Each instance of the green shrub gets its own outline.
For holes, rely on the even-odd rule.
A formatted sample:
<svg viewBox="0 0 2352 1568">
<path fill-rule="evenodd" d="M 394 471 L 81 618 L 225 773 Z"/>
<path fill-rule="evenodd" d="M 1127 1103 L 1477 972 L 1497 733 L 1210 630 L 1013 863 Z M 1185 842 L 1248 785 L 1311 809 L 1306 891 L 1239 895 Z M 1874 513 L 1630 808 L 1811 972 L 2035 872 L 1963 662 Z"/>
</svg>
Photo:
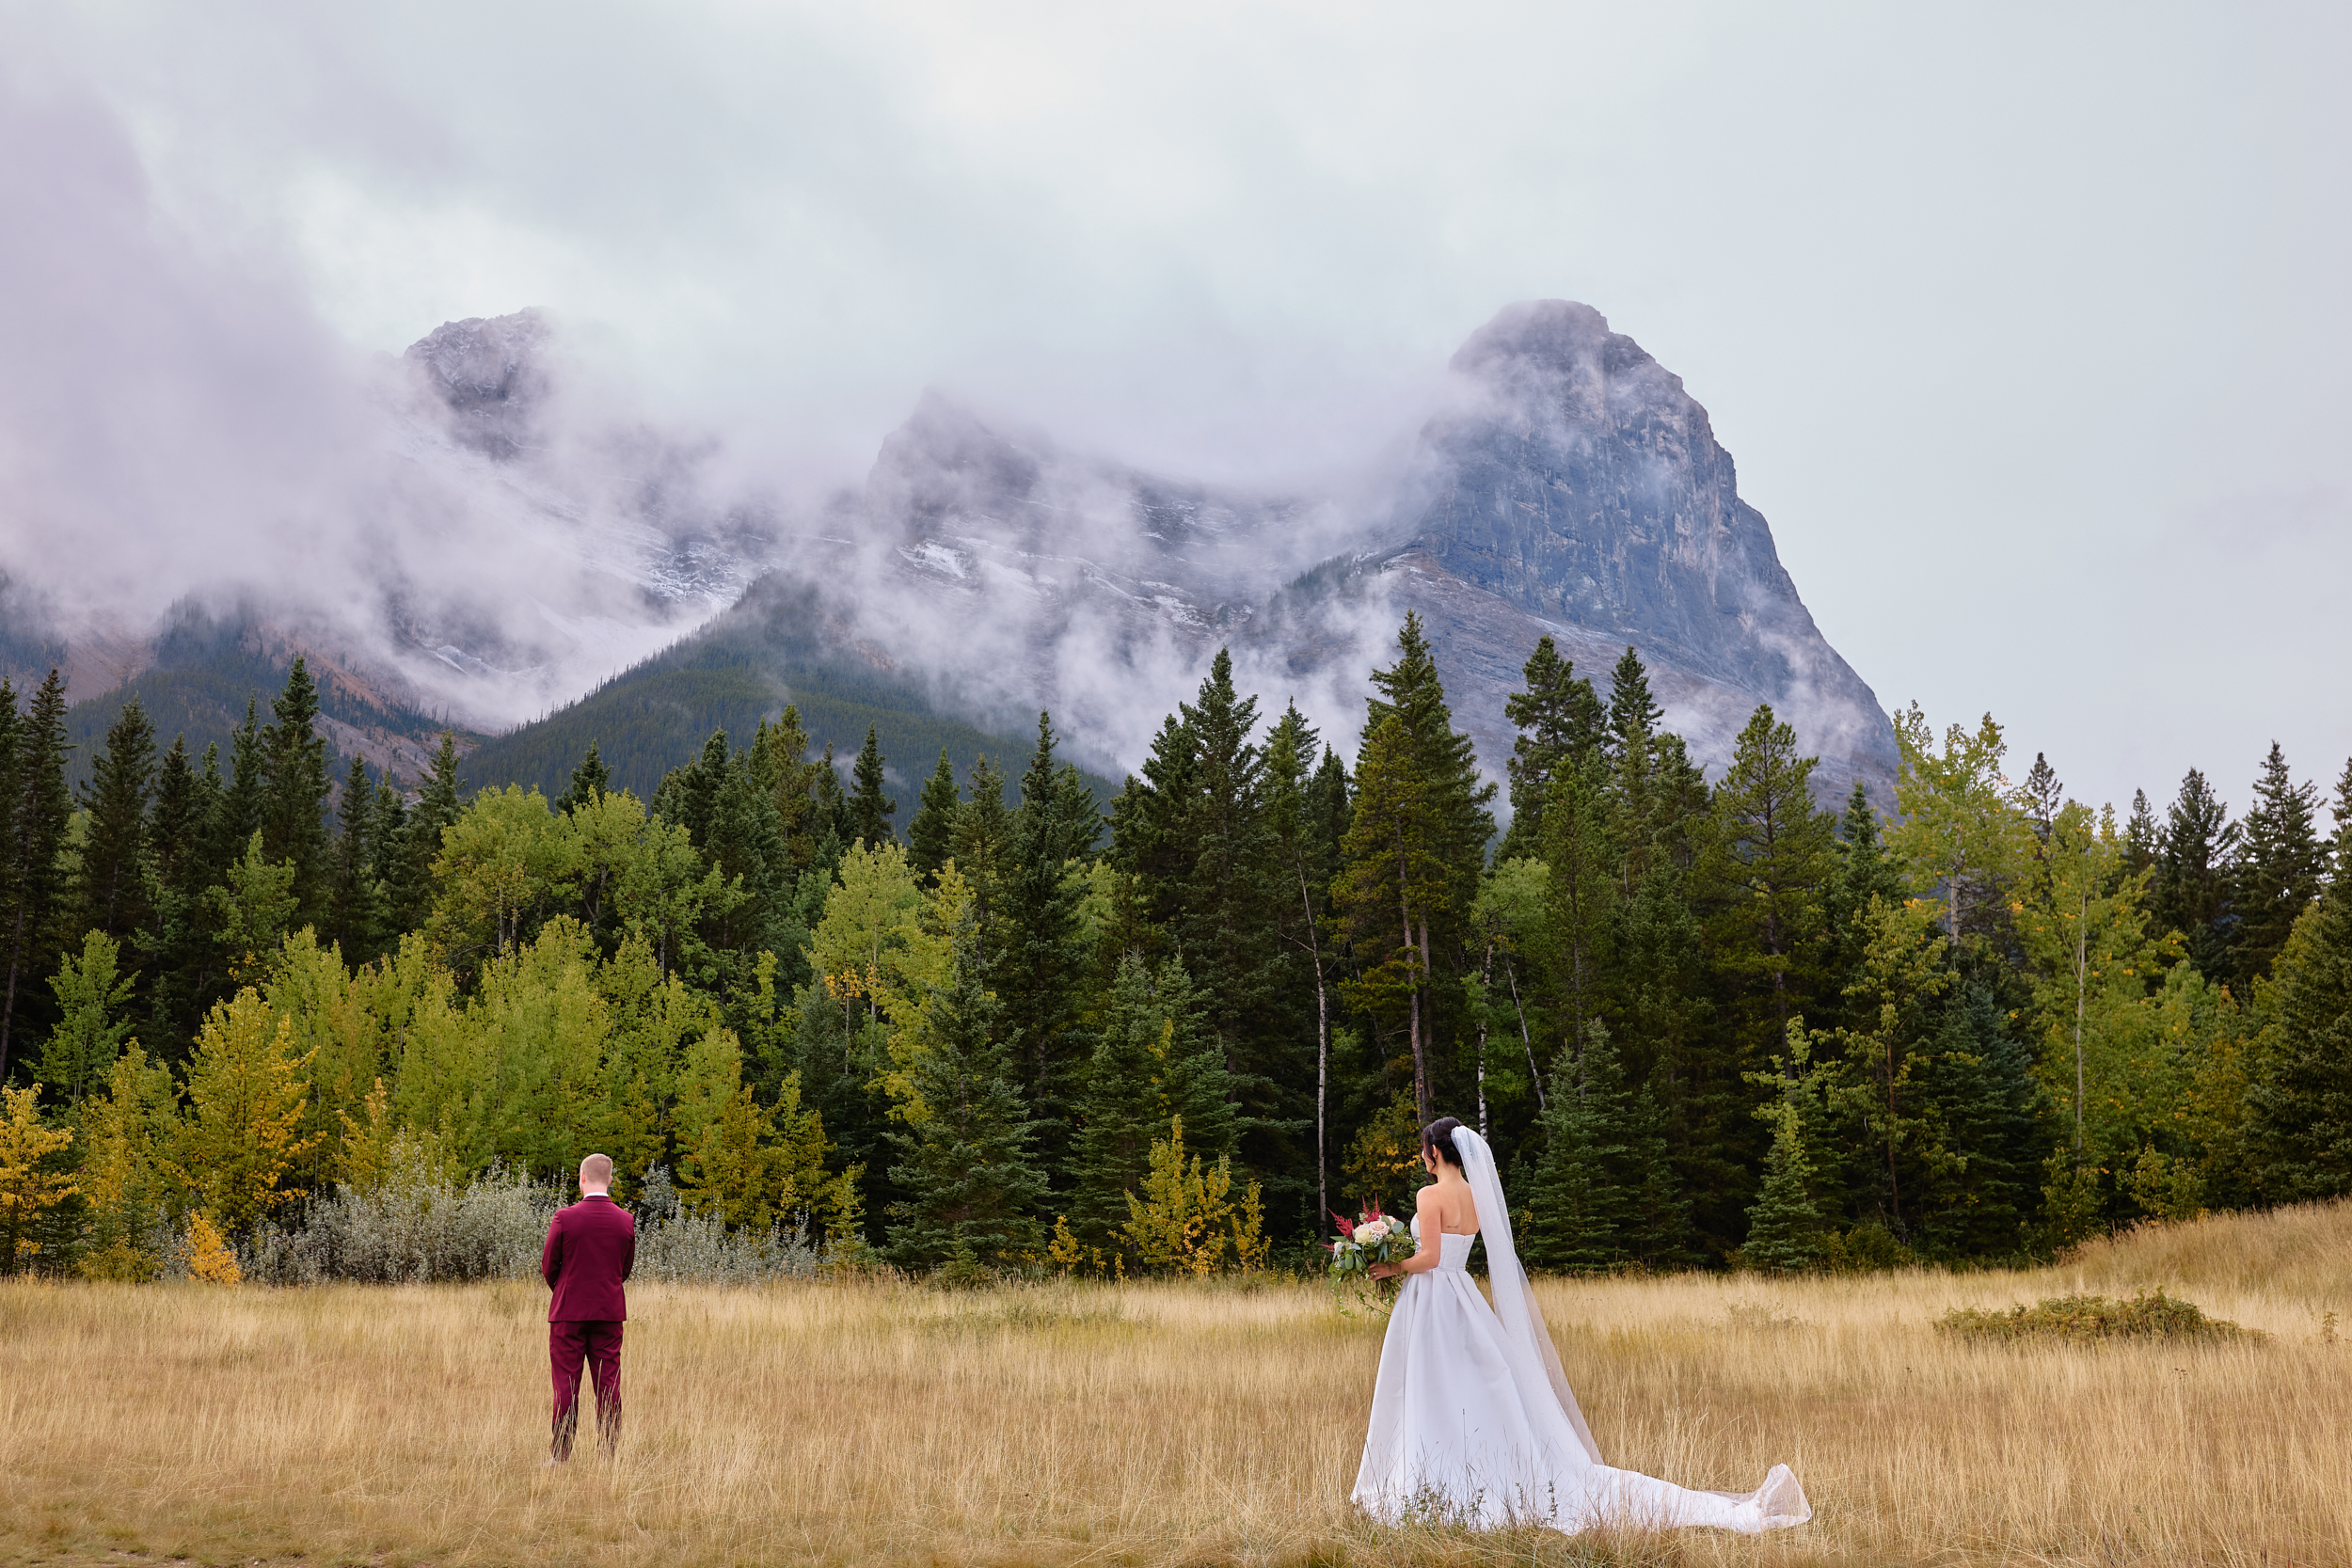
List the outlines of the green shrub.
<svg viewBox="0 0 2352 1568">
<path fill-rule="evenodd" d="M 2259 1341 L 2268 1337 L 2226 1321 L 2208 1318 L 2196 1304 L 2169 1296 L 2160 1288 L 2122 1301 L 2086 1292 L 2043 1300 L 2033 1307 L 2014 1306 L 2003 1311 L 1964 1307 L 1947 1313 L 1936 1324 L 1940 1332 L 1963 1337 L 2001 1340 L 2053 1339 L 2083 1341 L 2115 1338 L 2237 1340 Z"/>
</svg>

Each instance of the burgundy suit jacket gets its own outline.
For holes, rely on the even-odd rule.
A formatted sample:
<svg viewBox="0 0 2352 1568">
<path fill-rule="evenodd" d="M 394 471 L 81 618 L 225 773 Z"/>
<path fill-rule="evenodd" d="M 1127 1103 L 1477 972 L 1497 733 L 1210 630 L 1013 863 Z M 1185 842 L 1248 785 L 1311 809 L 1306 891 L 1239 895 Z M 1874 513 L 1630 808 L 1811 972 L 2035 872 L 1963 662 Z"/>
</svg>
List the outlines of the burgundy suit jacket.
<svg viewBox="0 0 2352 1568">
<path fill-rule="evenodd" d="M 543 1251 L 542 1275 L 553 1291 L 548 1322 L 619 1322 L 627 1319 L 624 1285 L 633 1266 L 635 1241 L 633 1217 L 606 1196 L 592 1196 L 560 1211 L 552 1218 Z"/>
</svg>

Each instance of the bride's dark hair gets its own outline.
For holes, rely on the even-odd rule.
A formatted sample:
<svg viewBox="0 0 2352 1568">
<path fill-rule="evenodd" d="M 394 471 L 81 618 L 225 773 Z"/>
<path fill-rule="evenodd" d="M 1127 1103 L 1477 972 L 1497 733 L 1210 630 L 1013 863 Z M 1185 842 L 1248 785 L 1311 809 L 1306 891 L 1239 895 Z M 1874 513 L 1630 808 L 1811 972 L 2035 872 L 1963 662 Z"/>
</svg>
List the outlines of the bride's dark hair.
<svg viewBox="0 0 2352 1568">
<path fill-rule="evenodd" d="M 1463 1125 L 1457 1117 L 1445 1117 L 1429 1123 L 1422 1131 L 1423 1148 L 1433 1153 L 1442 1162 L 1461 1169 L 1460 1152 L 1453 1141 L 1453 1132 Z"/>
</svg>

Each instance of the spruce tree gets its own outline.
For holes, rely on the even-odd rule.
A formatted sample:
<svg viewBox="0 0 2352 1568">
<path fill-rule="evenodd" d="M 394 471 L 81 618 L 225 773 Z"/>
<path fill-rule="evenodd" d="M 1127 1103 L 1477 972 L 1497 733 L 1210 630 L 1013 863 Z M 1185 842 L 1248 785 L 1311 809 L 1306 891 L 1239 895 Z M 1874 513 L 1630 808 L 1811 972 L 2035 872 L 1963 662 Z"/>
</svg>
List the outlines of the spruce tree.
<svg viewBox="0 0 2352 1568">
<path fill-rule="evenodd" d="M 1576 1048 L 1560 1052 L 1539 1127 L 1544 1145 L 1527 1187 L 1532 1213 L 1526 1231 L 1528 1257 L 1539 1265 L 1580 1274 L 1600 1273 L 1622 1261 L 1678 1261 L 1682 1215 L 1654 1104 L 1646 1093 L 1628 1088 L 1608 1029 L 1594 1020 Z"/>
<path fill-rule="evenodd" d="M 1732 1039 L 1715 1025 L 1701 926 L 1687 894 L 1688 874 L 1670 863 L 1654 866 L 1616 907 L 1607 940 L 1602 1002 L 1629 1084 L 1644 1085 L 1655 1105 L 1679 1206 L 1689 1220 L 1687 1230 L 1661 1232 L 1645 1243 L 1654 1253 L 1692 1249 L 1716 1257 L 1736 1245 L 1744 1227 L 1752 1142 L 1740 1119 L 1748 1098 Z"/>
<path fill-rule="evenodd" d="M 1446 898 L 1450 879 L 1426 782 L 1417 768 L 1414 744 L 1401 718 L 1391 713 L 1360 752 L 1349 833 L 1342 846 L 1343 868 L 1331 891 L 1357 969 L 1341 989 L 1349 1007 L 1378 1029 L 1404 1023 L 1416 1116 L 1422 1124 L 1434 1118 L 1430 1059 L 1435 1055 L 1427 950 L 1433 906 Z"/>
<path fill-rule="evenodd" d="M 1818 759 L 1800 755 L 1792 727 L 1776 720 L 1769 705 L 1760 705 L 1735 741 L 1732 761 L 1716 788 L 1713 832 L 1701 867 L 1714 910 L 1710 943 L 1715 970 L 1726 986 L 1731 1024 L 1741 1036 L 1744 1064 L 1754 1069 L 1785 1039 L 1789 1021 L 1804 1010 L 1822 977 L 1828 906 L 1839 867 L 1835 834 L 1837 819 L 1814 808 L 1809 782 Z"/>
<path fill-rule="evenodd" d="M 302 655 L 294 656 L 283 690 L 273 701 L 273 722 L 260 734 L 259 822 L 265 856 L 274 863 L 292 863 L 295 869 L 294 888 L 301 920 L 323 919 L 331 887 L 330 850 L 326 814 L 331 788 L 326 760 L 327 742 L 317 733 L 320 712 L 316 690 Z"/>
<path fill-rule="evenodd" d="M 928 886 L 935 880 L 938 872 L 953 853 L 953 839 L 960 797 L 946 750 L 943 748 L 934 772 L 922 790 L 909 831 L 910 861 Z"/>
<path fill-rule="evenodd" d="M 873 847 L 895 841 L 888 820 L 897 811 L 898 802 L 884 796 L 885 773 L 884 759 L 880 752 L 877 728 L 869 723 L 868 733 L 853 766 L 853 787 L 850 798 L 850 820 L 856 840 Z"/>
<path fill-rule="evenodd" d="M 133 695 L 109 729 L 103 748 L 93 760 L 92 777 L 81 792 L 81 804 L 88 817 L 81 858 L 75 933 L 95 929 L 120 940 L 150 923 L 145 877 L 149 799 L 155 769 L 154 736 L 136 695 Z"/>
<path fill-rule="evenodd" d="M 2236 853 L 2240 831 L 2200 770 L 2191 768 L 2185 775 L 2160 833 L 2150 903 L 2154 929 L 2178 931 L 2185 938 L 2188 960 L 2209 980 L 2227 981 L 2235 976 L 2233 951 L 2237 918 L 2232 904 L 2229 867 Z"/>
<path fill-rule="evenodd" d="M 969 927 L 958 938 L 951 979 L 931 992 L 921 1043 L 907 1069 L 911 1085 L 924 1108 L 923 1117 L 892 1136 L 903 1159 L 890 1172 L 905 1195 L 892 1209 L 889 1254 L 901 1267 L 929 1268 L 954 1261 L 1003 1268 L 1038 1250 L 1042 1237 L 1036 1213 L 1047 1186 L 1033 1151 L 1036 1125 L 1022 1096 L 1012 1060 L 1015 1042 L 1003 1028 L 1000 1006 L 985 986 Z"/>
<path fill-rule="evenodd" d="M 986 754 L 977 757 L 968 779 L 966 798 L 958 810 L 952 845 L 959 873 L 970 886 L 973 894 L 975 960 L 984 973 L 993 966 L 1003 935 L 998 928 L 1001 881 L 1007 873 L 1012 820 L 1004 800 L 1004 777 Z"/>
<path fill-rule="evenodd" d="M 1748 1212 L 1748 1234 L 1741 1252 L 1748 1265 L 1766 1273 L 1794 1273 L 1815 1268 L 1821 1260 L 1826 1221 L 1815 1192 L 1816 1173 L 1808 1151 L 1805 1120 L 1807 1096 L 1801 1075 L 1784 1074 L 1780 1099 L 1756 1112 L 1774 1128 L 1756 1201 Z"/>
<path fill-rule="evenodd" d="M 2038 841 L 2047 844 L 2056 814 L 2064 800 L 2063 785 L 2044 754 L 2038 752 L 2034 763 L 2022 788 L 2022 798 L 2028 819 Z"/>
<path fill-rule="evenodd" d="M 366 962 L 383 951 L 381 895 L 374 879 L 376 788 L 369 782 L 364 758 L 355 754 L 351 759 L 337 808 L 339 828 L 334 846 L 327 926 L 330 938 L 340 943 L 347 962 Z"/>
<path fill-rule="evenodd" d="M 210 813 L 214 833 L 209 847 L 209 882 L 219 883 L 230 866 L 245 855 L 251 834 L 261 830 L 263 805 L 263 750 L 256 699 L 249 697 L 245 721 L 230 736 L 228 779 L 220 787 L 217 808 Z M 218 768 L 208 750 L 208 773 L 217 782 Z"/>
<path fill-rule="evenodd" d="M 1918 1241 L 1929 1255 L 1954 1258 L 1997 1257 L 2021 1252 L 2040 1205 L 2042 1166 L 2053 1147 L 2051 1098 L 2035 1074 L 2034 1053 L 2027 1043 L 2011 1032 L 1989 983 L 1968 985 L 1948 1008 L 1931 1045 L 1920 1092 L 1941 1123 L 1938 1141 L 1946 1157 L 1939 1169 L 1920 1172 L 1915 1183 Z"/>
<path fill-rule="evenodd" d="M 1619 893 L 1615 878 L 1620 855 L 1611 834 L 1599 761 L 1557 769 L 1550 784 L 1551 798 L 1545 816 L 1546 834 L 1539 847 L 1547 868 L 1545 922 L 1539 953 L 1565 1038 L 1579 1041 L 1600 1014 L 1610 936 Z"/>
<path fill-rule="evenodd" d="M 1065 871 L 1091 841 L 1091 829 L 1068 818 L 1049 713 L 1040 712 L 1037 747 L 1020 783 L 1022 800 L 1013 816 L 997 883 L 997 915 L 1003 932 L 990 974 L 1009 1028 L 1025 1040 L 1025 1076 L 1028 1104 L 1041 1124 L 1043 1166 L 1057 1187 L 1066 1186 L 1070 1165 L 1070 1130 L 1079 1068 L 1075 1028 L 1081 959 L 1079 940 L 1079 886 Z"/>
<path fill-rule="evenodd" d="M 2152 809 L 2144 789 L 2136 789 L 2124 834 L 2125 852 L 2124 861 L 2126 873 L 2135 876 L 2151 870 L 2155 863 L 2159 842 L 2159 832 L 2153 816 Z"/>
<path fill-rule="evenodd" d="M 1270 1016 L 1279 960 L 1276 933 L 1275 844 L 1265 810 L 1263 752 L 1248 739 L 1256 724 L 1256 699 L 1240 697 L 1232 682 L 1230 653 L 1220 648 L 1194 703 L 1181 707 L 1184 731 L 1193 738 L 1193 790 L 1182 830 L 1185 856 L 1179 860 L 1182 901 L 1174 927 L 1187 968 L 1202 994 L 1237 1095 L 1252 1116 L 1268 1121 L 1289 1120 L 1297 1108 L 1296 1084 L 1284 1084 Z M 1261 1147 L 1247 1150 L 1250 1163 L 1266 1169 L 1271 1149 Z"/>
<path fill-rule="evenodd" d="M 14 710 L 14 692 L 0 681 L 0 941 L 7 952 L 5 985 L 0 990 L 0 1084 L 5 1084 L 22 1026 L 39 1023 L 48 1012 L 30 993 L 34 976 L 47 973 L 56 948 L 56 927 L 59 905 L 69 892 L 60 874 L 59 858 L 72 815 L 72 800 L 65 782 L 67 705 L 61 674 L 53 668 L 21 718 Z"/>
<path fill-rule="evenodd" d="M 565 815 L 579 807 L 592 804 L 596 797 L 611 792 L 610 776 L 596 743 L 591 740 L 581 761 L 575 768 L 564 790 L 552 803 L 552 810 L 558 815 Z"/>
<path fill-rule="evenodd" d="M 1319 736 L 1293 702 L 1268 738 L 1265 774 L 1268 826 L 1276 847 L 1279 879 L 1277 928 L 1287 947 L 1293 974 L 1302 958 L 1312 986 L 1316 1047 L 1314 1117 L 1316 1214 L 1329 1212 L 1331 1034 L 1335 1001 L 1330 888 L 1339 869 L 1339 851 L 1345 825 L 1336 821 L 1325 797 L 1332 787 L 1327 777 L 1336 762 L 1327 752 L 1318 768 Z M 1344 806 L 1343 774 L 1340 800 Z"/>
<path fill-rule="evenodd" d="M 1604 743 L 1613 761 L 1640 752 L 1655 729 L 1663 710 L 1651 695 L 1645 667 L 1632 645 L 1629 645 L 1613 670 L 1608 709 L 1608 731 Z"/>
<path fill-rule="evenodd" d="M 387 898 L 395 930 L 421 930 L 431 913 L 434 895 L 433 868 L 441 854 L 443 831 L 457 821 L 462 809 L 462 783 L 453 734 L 444 731 L 416 802 L 399 834 L 398 877 L 388 884 Z"/>
<path fill-rule="evenodd" d="M 2273 965 L 2276 1043 L 2248 1093 L 2249 1140 L 2263 1195 L 2276 1203 L 2329 1199 L 2352 1194 L 2352 878 L 2337 876 L 2312 911 L 2300 919 Z"/>
<path fill-rule="evenodd" d="M 1538 856 L 1543 839 L 1543 814 L 1553 776 L 1563 765 L 1580 765 L 1600 748 L 1607 725 L 1607 715 L 1590 679 L 1574 676 L 1572 662 L 1560 657 L 1549 634 L 1543 634 L 1523 671 L 1524 689 L 1505 697 L 1505 716 L 1518 732 L 1506 766 L 1513 821 L 1497 854 L 1497 860 Z"/>
<path fill-rule="evenodd" d="M 2274 740 L 2254 790 L 2254 800 L 2242 823 L 2242 837 L 2233 874 L 2233 905 L 2238 916 L 2234 957 L 2236 973 L 2249 979 L 2266 974 L 2297 920 L 2316 900 L 2326 875 L 2328 854 L 2317 828 L 2318 791 L 2315 783 L 2295 784 L 2280 746 Z"/>
<path fill-rule="evenodd" d="M 1234 1126 L 1222 1056 L 1201 1013 L 1200 995 L 1176 959 L 1164 960 L 1155 974 L 1132 952 L 1120 959 L 1083 1085 L 1074 1163 L 1075 1183 L 1070 1212 L 1081 1235 L 1093 1244 L 1105 1245 L 1130 1216 L 1125 1195 L 1143 1186 L 1152 1142 L 1168 1138 L 1171 1118 L 1182 1117 L 1191 1146 L 1211 1160 L 1232 1148 Z"/>
</svg>

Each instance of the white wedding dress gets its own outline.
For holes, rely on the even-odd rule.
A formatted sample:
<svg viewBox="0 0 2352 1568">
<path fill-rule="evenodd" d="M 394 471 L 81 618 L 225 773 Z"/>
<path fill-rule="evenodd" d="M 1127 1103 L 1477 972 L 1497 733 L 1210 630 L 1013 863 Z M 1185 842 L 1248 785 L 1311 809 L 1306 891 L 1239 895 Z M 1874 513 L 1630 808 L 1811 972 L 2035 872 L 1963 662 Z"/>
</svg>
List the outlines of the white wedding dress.
<svg viewBox="0 0 2352 1568">
<path fill-rule="evenodd" d="M 1753 1533 L 1809 1520 L 1810 1507 L 1788 1467 L 1775 1465 L 1758 1490 L 1744 1495 L 1694 1490 L 1602 1465 L 1512 1247 L 1508 1217 L 1490 1150 L 1477 1133 L 1464 1127 L 1454 1133 L 1486 1241 L 1492 1310 L 1466 1269 L 1474 1236 L 1444 1234 L 1438 1268 L 1405 1276 L 1384 1340 L 1369 1429 L 1353 1498 L 1373 1516 L 1391 1525 L 1414 1519 L 1487 1528 L 1536 1524 L 1571 1533 L 1597 1526 L 1642 1528 L 1703 1526 Z"/>
</svg>

